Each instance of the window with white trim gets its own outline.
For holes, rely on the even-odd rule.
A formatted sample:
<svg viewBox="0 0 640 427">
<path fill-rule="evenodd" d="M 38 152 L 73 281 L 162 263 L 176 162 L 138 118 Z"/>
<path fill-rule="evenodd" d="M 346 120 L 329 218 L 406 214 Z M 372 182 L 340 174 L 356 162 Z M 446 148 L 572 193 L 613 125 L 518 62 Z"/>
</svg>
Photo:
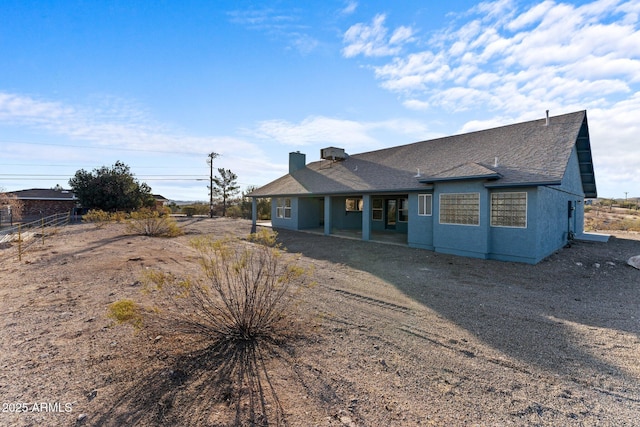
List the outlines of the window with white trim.
<svg viewBox="0 0 640 427">
<path fill-rule="evenodd" d="M 479 193 L 446 193 L 440 195 L 440 214 L 439 223 L 444 224 L 469 225 L 479 225 L 480 213 L 480 197 Z"/>
<path fill-rule="evenodd" d="M 278 198 L 276 201 L 276 217 L 278 218 L 291 219 L 291 198 Z"/>
<path fill-rule="evenodd" d="M 498 227 L 506 227 L 527 228 L 527 192 L 495 192 L 491 194 L 491 226 Z"/>
<path fill-rule="evenodd" d="M 418 194 L 418 216 L 432 216 L 432 194 Z"/>
<path fill-rule="evenodd" d="M 384 202 L 382 198 L 375 198 L 373 199 L 372 200 L 372 220 L 377 221 L 382 221 L 383 219 L 383 210 Z"/>
</svg>

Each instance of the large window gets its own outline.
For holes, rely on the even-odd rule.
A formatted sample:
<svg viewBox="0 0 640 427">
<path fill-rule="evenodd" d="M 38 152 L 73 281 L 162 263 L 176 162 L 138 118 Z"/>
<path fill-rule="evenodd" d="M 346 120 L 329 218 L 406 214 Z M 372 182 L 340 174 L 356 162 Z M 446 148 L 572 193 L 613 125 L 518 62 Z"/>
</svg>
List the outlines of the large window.
<svg viewBox="0 0 640 427">
<path fill-rule="evenodd" d="M 527 228 L 527 192 L 497 192 L 491 194 L 491 226 L 502 227 L 510 227 Z"/>
<path fill-rule="evenodd" d="M 418 216 L 432 216 L 432 194 L 418 194 Z"/>
<path fill-rule="evenodd" d="M 276 201 L 276 217 L 280 218 L 291 219 L 291 198 L 278 198 Z"/>
<path fill-rule="evenodd" d="M 480 198 L 479 193 L 450 193 L 450 194 L 440 194 L 440 223 L 445 224 L 470 225 L 479 225 L 480 211 Z"/>
<path fill-rule="evenodd" d="M 383 219 L 383 208 L 384 202 L 382 198 L 375 198 L 373 199 L 372 200 L 372 220 L 377 221 L 382 221 Z"/>
<path fill-rule="evenodd" d="M 347 198 L 346 201 L 345 205 L 346 211 L 362 211 L 363 207 L 363 199 L 361 198 Z"/>
</svg>

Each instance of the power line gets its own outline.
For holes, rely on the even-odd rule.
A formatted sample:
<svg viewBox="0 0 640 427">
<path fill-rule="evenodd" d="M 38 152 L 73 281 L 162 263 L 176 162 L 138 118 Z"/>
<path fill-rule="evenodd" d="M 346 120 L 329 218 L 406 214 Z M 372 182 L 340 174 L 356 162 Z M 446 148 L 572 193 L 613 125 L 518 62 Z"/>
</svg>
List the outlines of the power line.
<svg viewBox="0 0 640 427">
<path fill-rule="evenodd" d="M 161 150 L 156 150 L 131 148 L 104 146 L 86 145 L 62 144 L 47 143 L 8 141 L 0 141 L 2 144 L 25 145 L 48 146 L 56 147 L 89 149 L 102 150 L 142 152 L 164 154 L 177 154 L 189 156 L 199 156 L 203 155 L 202 153 L 179 151 Z"/>
<path fill-rule="evenodd" d="M 28 163 L 0 163 L 0 166 L 9 166 L 32 167 L 58 167 L 81 168 L 85 167 L 77 164 L 50 164 Z M 142 166 L 128 165 L 134 169 L 167 169 L 167 166 Z M 173 168 L 172 169 L 188 168 L 184 165 L 183 167 Z"/>
</svg>

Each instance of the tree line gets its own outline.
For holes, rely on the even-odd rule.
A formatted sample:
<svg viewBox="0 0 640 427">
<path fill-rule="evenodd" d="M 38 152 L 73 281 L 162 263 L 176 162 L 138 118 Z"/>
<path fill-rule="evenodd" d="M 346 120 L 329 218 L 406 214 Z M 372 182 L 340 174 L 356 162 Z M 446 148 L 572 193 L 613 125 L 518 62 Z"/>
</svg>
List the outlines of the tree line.
<svg viewBox="0 0 640 427">
<path fill-rule="evenodd" d="M 77 171 L 69 181 L 69 185 L 76 196 L 81 206 L 87 209 L 100 210 L 107 212 L 125 211 L 129 212 L 144 208 L 153 208 L 157 204 L 150 186 L 143 182 L 139 182 L 126 164 L 118 160 L 112 167 L 103 166 L 90 172 L 83 169 Z M 172 212 L 177 213 L 184 209 L 185 213 L 198 215 L 211 214 L 236 217 L 251 218 L 252 200 L 245 196 L 258 187 L 250 187 L 239 196 L 240 188 L 237 182 L 237 175 L 228 169 L 218 168 L 218 176 L 212 176 L 211 183 L 208 187 L 212 199 L 215 204 L 196 203 L 180 207 L 174 202 L 168 205 Z M 262 198 L 258 203 L 259 218 L 268 218 L 270 214 L 270 201 Z"/>
</svg>

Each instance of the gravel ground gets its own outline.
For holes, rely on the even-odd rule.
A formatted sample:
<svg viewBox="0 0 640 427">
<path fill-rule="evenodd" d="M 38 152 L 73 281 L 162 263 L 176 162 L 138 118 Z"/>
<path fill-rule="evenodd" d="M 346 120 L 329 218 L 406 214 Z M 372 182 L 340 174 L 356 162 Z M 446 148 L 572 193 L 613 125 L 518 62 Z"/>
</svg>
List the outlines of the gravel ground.
<svg viewBox="0 0 640 427">
<path fill-rule="evenodd" d="M 224 219 L 182 220 L 187 235 L 166 239 L 128 235 L 123 225 L 113 224 L 100 229 L 88 224 L 68 226 L 43 244 L 33 245 L 20 263 L 11 244 L 0 249 L 0 397 L 2 426 L 121 425 L 183 425 L 402 426 L 406 425 L 525 426 L 640 426 L 640 271 L 625 264 L 627 259 L 640 253 L 639 234 L 618 234 L 607 243 L 577 242 L 534 266 L 457 257 L 394 245 L 371 243 L 279 230 L 279 238 L 290 253 L 300 253 L 302 266 L 313 267 L 316 286 L 302 294 L 297 314 L 306 323 L 290 341 L 246 347 L 207 344 L 179 334 L 168 325 L 134 329 L 128 325 L 116 325 L 106 316 L 108 304 L 126 297 L 145 303 L 140 281 L 143 270 L 154 268 L 181 275 L 197 274 L 195 253 L 187 243 L 198 234 L 245 236 L 251 230 L 249 221 Z"/>
</svg>

